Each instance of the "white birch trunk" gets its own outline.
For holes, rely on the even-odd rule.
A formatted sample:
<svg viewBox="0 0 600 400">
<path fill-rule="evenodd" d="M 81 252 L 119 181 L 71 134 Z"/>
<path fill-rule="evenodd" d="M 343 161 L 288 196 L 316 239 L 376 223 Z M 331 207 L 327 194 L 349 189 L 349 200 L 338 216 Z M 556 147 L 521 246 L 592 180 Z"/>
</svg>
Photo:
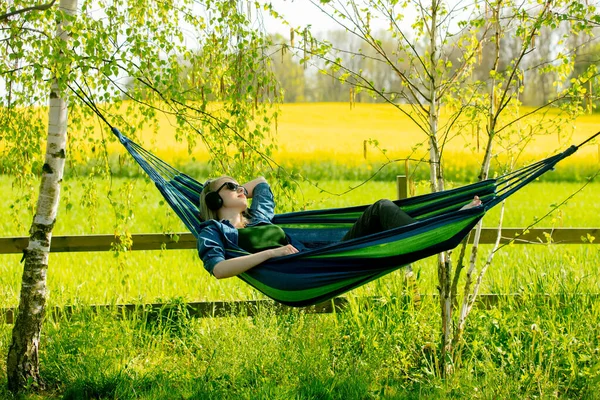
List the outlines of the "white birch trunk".
<svg viewBox="0 0 600 400">
<path fill-rule="evenodd" d="M 40 335 L 45 312 L 47 292 L 46 275 L 53 227 L 56 219 L 60 196 L 60 187 L 63 175 L 66 152 L 67 128 L 67 103 L 60 95 L 57 82 L 55 80 L 51 86 L 47 145 L 36 212 L 30 231 L 30 240 L 24 255 L 24 267 L 18 312 L 12 334 L 12 339 L 7 358 L 7 370 L 8 386 L 11 391 L 18 392 L 28 387 L 35 388 L 43 388 L 44 384 L 39 374 L 39 357 Z M 77 11 L 77 0 L 60 0 L 60 9 L 66 13 L 74 15 Z M 68 41 L 68 35 L 64 32 L 63 25 L 59 25 L 56 34 L 61 40 Z"/>
<path fill-rule="evenodd" d="M 473 284 L 473 277 L 476 272 L 477 259 L 482 225 L 482 221 L 479 221 L 475 228 L 475 233 L 469 263 L 469 268 L 467 271 L 463 293 L 463 299 L 453 339 L 454 344 L 458 344 L 462 337 L 466 323 L 466 319 L 471 311 L 477 296 L 483 275 L 492 261 L 493 255 L 497 248 L 501 237 L 501 232 L 502 218 L 501 216 L 497 237 L 496 244 L 489 257 L 488 262 L 481 271 L 479 275 L 478 283 L 475 288 L 475 292 L 471 295 L 471 288 Z M 498 94 L 497 93 L 495 74 L 493 74 L 490 84 L 491 88 L 489 96 L 488 127 L 488 138 L 479 176 L 480 182 L 488 178 L 492 156 L 493 140 L 495 135 Z M 494 62 L 492 71 L 498 72 L 501 46 L 501 27 L 499 21 L 501 2 L 492 10 L 495 27 L 495 42 Z"/>
<path fill-rule="evenodd" d="M 440 1 L 435 0 L 431 1 L 431 17 L 429 29 L 430 40 L 429 49 L 430 53 L 429 90 L 429 120 L 430 138 L 429 142 L 430 162 L 430 180 L 433 193 L 444 190 L 444 182 L 441 164 L 441 157 L 437 138 L 439 117 L 439 108 L 437 70 L 437 65 L 439 60 L 438 35 L 438 16 Z M 438 281 L 439 285 L 442 337 L 442 346 L 441 365 L 444 374 L 451 373 L 451 366 L 448 356 L 451 352 L 452 336 L 451 324 L 452 320 L 451 275 L 451 264 L 447 253 L 439 253 L 438 258 Z"/>
<path fill-rule="evenodd" d="M 467 275 L 467 279 L 465 284 L 463 300 L 459 314 L 455 336 L 455 342 L 459 341 L 465 328 L 466 320 L 472 309 L 476 301 L 483 278 L 488 268 L 491 264 L 494 256 L 499 247 L 501 238 L 501 231 L 504 213 L 504 204 L 503 202 L 501 210 L 497 235 L 494 246 L 489 255 L 484 266 L 481 270 L 474 285 L 472 295 L 471 292 L 471 286 L 474 282 L 472 277 L 475 272 L 477 252 L 473 252 L 471 257 L 469 270 Z M 479 242 L 481 229 L 478 226 L 475 239 L 475 243 Z"/>
</svg>

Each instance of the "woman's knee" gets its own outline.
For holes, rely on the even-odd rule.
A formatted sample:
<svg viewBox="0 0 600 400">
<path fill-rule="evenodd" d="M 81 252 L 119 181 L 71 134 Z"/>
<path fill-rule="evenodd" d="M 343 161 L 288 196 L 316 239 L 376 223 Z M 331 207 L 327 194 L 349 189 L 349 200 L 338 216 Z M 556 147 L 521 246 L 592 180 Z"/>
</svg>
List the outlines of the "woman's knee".
<svg viewBox="0 0 600 400">
<path fill-rule="evenodd" d="M 391 206 L 395 206 L 395 205 L 392 200 L 386 199 L 381 199 L 377 201 L 373 204 L 378 208 L 383 208 Z"/>
</svg>

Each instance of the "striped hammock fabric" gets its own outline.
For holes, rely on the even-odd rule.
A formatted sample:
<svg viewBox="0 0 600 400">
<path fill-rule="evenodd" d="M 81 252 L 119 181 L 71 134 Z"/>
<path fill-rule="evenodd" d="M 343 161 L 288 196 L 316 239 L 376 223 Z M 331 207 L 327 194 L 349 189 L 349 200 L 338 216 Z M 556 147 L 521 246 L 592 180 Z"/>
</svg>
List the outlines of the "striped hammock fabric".
<svg viewBox="0 0 600 400">
<path fill-rule="evenodd" d="M 309 250 L 288 256 L 270 260 L 238 276 L 267 296 L 280 303 L 292 306 L 305 306 L 320 303 L 387 274 L 415 261 L 456 247 L 484 215 L 486 211 L 554 167 L 561 160 L 574 153 L 580 146 L 572 146 L 563 152 L 496 179 L 491 179 L 454 189 L 396 201 L 395 203 L 418 221 L 409 225 L 340 243 L 342 236 L 367 206 L 296 212 L 276 215 L 273 222 L 305 244 Z M 154 182 L 165 199 L 192 233 L 198 238 L 201 222 L 198 218 L 198 200 L 203 185 L 191 177 L 180 172 L 123 135 L 116 128 L 112 128 L 115 135 Z M 459 209 L 471 201 L 476 194 L 482 199 L 482 206 L 464 210 Z M 228 257 L 235 257 L 247 254 L 227 249 Z"/>
</svg>

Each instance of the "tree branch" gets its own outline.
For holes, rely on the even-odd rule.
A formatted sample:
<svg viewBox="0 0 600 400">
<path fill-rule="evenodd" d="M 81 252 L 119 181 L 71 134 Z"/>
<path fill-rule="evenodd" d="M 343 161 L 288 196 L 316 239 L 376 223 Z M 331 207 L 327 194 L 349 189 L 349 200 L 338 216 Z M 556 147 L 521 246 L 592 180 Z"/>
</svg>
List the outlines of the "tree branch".
<svg viewBox="0 0 600 400">
<path fill-rule="evenodd" d="M 57 0 L 53 0 L 49 3 L 28 7 L 21 9 L 9 12 L 4 14 L 0 14 L 0 22 L 4 21 L 8 19 L 13 16 L 23 14 L 32 11 L 44 11 L 52 7 L 56 1 Z"/>
</svg>

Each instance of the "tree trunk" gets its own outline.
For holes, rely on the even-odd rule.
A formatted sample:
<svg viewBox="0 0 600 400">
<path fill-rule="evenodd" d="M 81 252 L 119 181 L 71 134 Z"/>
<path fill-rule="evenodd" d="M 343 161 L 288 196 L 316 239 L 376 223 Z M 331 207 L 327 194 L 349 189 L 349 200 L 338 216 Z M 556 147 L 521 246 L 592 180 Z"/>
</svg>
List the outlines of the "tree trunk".
<svg viewBox="0 0 600 400">
<path fill-rule="evenodd" d="M 51 86 L 47 146 L 36 212 L 30 231 L 29 245 L 24 252 L 24 267 L 18 312 L 12 334 L 12 339 L 7 358 L 7 368 L 8 388 L 13 392 L 18 392 L 28 388 L 41 389 L 44 385 L 39 373 L 39 356 L 40 334 L 45 312 L 47 290 L 46 277 L 52 232 L 56 217 L 60 196 L 60 185 L 62 180 L 66 153 L 67 127 L 67 103 L 60 95 L 58 84 L 55 80 Z M 77 9 L 77 0 L 60 0 L 60 9 L 67 14 L 75 14 Z M 59 25 L 56 34 L 61 40 L 69 40 L 63 29 L 63 25 Z"/>
<path fill-rule="evenodd" d="M 438 29 L 438 15 L 440 4 L 438 0 L 432 0 L 429 32 L 430 36 L 429 50 L 430 54 L 429 89 L 429 126 L 430 180 L 433 193 L 444 190 L 444 181 L 440 150 L 437 135 L 438 131 L 439 111 L 440 105 L 438 95 L 437 65 L 439 60 Z M 452 335 L 451 323 L 452 319 L 451 285 L 452 277 L 451 261 L 448 253 L 439 253 L 438 258 L 438 288 L 440 296 L 441 333 L 441 369 L 443 376 L 452 372 L 451 360 L 448 358 L 451 353 Z"/>
</svg>

